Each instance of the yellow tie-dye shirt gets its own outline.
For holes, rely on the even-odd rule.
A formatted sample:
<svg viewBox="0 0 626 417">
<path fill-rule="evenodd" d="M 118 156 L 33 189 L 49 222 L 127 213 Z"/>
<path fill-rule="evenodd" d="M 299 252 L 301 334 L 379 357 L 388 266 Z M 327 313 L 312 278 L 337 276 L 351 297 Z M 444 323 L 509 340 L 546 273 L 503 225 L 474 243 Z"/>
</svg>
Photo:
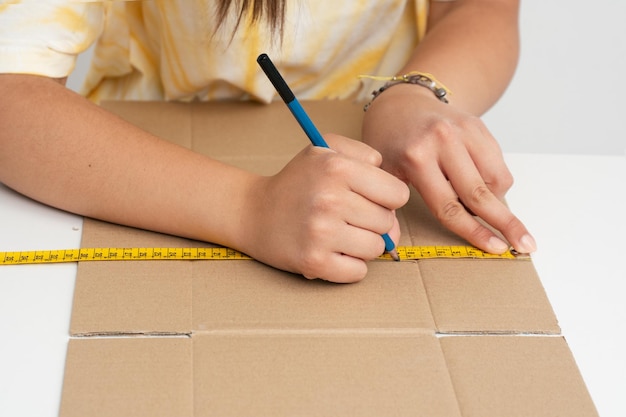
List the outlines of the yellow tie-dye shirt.
<svg viewBox="0 0 626 417">
<path fill-rule="evenodd" d="M 372 90 L 358 78 L 358 74 L 394 74 L 405 62 L 425 31 L 428 0 L 288 0 L 283 36 L 272 36 L 271 30 L 263 24 L 249 26 L 244 20 L 233 36 L 235 21 L 232 17 L 217 28 L 215 21 L 215 2 L 210 0 L 158 0 L 124 1 L 68 0 L 0 0 L 0 73 L 29 73 L 59 78 L 67 76 L 73 70 L 77 56 L 95 42 L 93 59 L 83 89 L 85 95 L 95 101 L 104 99 L 171 100 L 253 99 L 269 103 L 277 94 L 257 66 L 256 57 L 265 51 L 280 69 L 297 96 L 304 99 L 339 98 L 357 94 L 366 95 Z"/>
</svg>

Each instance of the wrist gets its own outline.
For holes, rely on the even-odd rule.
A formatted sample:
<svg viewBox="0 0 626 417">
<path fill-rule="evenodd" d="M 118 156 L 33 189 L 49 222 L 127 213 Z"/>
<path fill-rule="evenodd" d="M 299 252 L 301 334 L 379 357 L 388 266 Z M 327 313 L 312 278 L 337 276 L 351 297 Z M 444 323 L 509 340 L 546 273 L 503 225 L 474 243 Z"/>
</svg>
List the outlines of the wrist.
<svg viewBox="0 0 626 417">
<path fill-rule="evenodd" d="M 238 195 L 238 211 L 235 217 L 230 219 L 233 221 L 232 235 L 234 239 L 232 247 L 258 259 L 258 242 L 263 240 L 263 236 L 266 232 L 262 217 L 266 210 L 265 206 L 267 203 L 267 189 L 270 177 L 263 176 L 254 174 L 250 174 L 242 185 L 236 192 Z"/>
<path fill-rule="evenodd" d="M 224 165 L 220 181 L 214 182 L 209 181 L 205 190 L 205 204 L 211 205 L 210 209 L 204 209 L 203 220 L 203 240 L 226 246 L 247 253 L 251 231 L 254 231 L 254 216 L 256 212 L 254 201 L 260 197 L 257 191 L 259 182 L 265 177 L 235 167 Z"/>
</svg>

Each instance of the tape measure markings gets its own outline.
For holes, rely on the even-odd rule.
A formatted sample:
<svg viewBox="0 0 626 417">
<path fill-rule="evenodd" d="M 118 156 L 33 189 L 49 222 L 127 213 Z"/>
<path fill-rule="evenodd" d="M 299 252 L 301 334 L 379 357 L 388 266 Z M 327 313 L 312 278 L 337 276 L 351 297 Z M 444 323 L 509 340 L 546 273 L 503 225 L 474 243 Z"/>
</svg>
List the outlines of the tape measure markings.
<svg viewBox="0 0 626 417">
<path fill-rule="evenodd" d="M 158 260 L 243 260 L 252 258 L 242 253 L 232 249 L 223 247 L 205 247 L 203 248 L 90 248 L 30 251 L 0 252 L 0 265 L 60 263 L 91 261 Z M 500 255 L 491 254 L 470 246 L 398 246 L 397 250 L 401 260 L 414 260 L 436 258 L 495 258 L 514 259 L 528 257 L 515 254 L 510 251 Z M 378 259 L 392 259 L 388 254 L 383 254 Z"/>
<path fill-rule="evenodd" d="M 494 259 L 498 258 L 513 259 L 520 257 L 509 250 L 503 254 L 491 254 L 471 246 L 402 246 L 397 248 L 400 259 L 413 260 L 436 258 L 490 258 Z M 389 255 L 385 254 L 380 258 L 391 259 Z"/>
</svg>

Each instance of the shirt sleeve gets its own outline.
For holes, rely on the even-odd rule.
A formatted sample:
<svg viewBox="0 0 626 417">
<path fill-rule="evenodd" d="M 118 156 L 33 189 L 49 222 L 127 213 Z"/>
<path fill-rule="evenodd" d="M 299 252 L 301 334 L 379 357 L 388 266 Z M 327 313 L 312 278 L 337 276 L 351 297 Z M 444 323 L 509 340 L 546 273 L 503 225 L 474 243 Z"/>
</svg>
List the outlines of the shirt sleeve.
<svg viewBox="0 0 626 417">
<path fill-rule="evenodd" d="M 101 33 L 104 19 L 103 5 L 100 1 L 80 0 L 0 0 L 0 73 L 18 73 L 33 74 L 57 78 L 67 77 L 74 68 L 77 56 L 91 45 Z"/>
</svg>

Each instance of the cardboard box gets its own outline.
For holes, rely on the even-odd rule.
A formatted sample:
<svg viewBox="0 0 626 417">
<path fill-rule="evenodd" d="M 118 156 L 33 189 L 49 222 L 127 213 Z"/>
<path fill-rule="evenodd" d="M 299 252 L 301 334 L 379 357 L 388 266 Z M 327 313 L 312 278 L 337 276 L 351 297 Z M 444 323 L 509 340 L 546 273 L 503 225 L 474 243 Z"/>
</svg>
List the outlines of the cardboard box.
<svg viewBox="0 0 626 417">
<path fill-rule="evenodd" d="M 371 261 L 369 275 L 357 285 L 310 281 L 251 260 L 211 261 L 138 261 L 81 263 L 78 268 L 60 416 L 428 416 L 536 416 L 597 416 L 596 411 L 530 259 L 433 259 L 417 261 Z M 265 174 L 277 172 L 308 141 L 282 102 L 266 106 L 249 103 L 143 103 L 109 103 L 105 105 L 130 121 L 158 135 L 237 166 Z M 204 243 L 85 219 L 82 247 L 181 247 L 208 246 Z M 467 244 L 435 222 L 416 193 L 398 214 L 403 233 L 400 245 Z M 360 137 L 361 107 L 340 101 L 302 103 L 322 131 Z"/>
</svg>

